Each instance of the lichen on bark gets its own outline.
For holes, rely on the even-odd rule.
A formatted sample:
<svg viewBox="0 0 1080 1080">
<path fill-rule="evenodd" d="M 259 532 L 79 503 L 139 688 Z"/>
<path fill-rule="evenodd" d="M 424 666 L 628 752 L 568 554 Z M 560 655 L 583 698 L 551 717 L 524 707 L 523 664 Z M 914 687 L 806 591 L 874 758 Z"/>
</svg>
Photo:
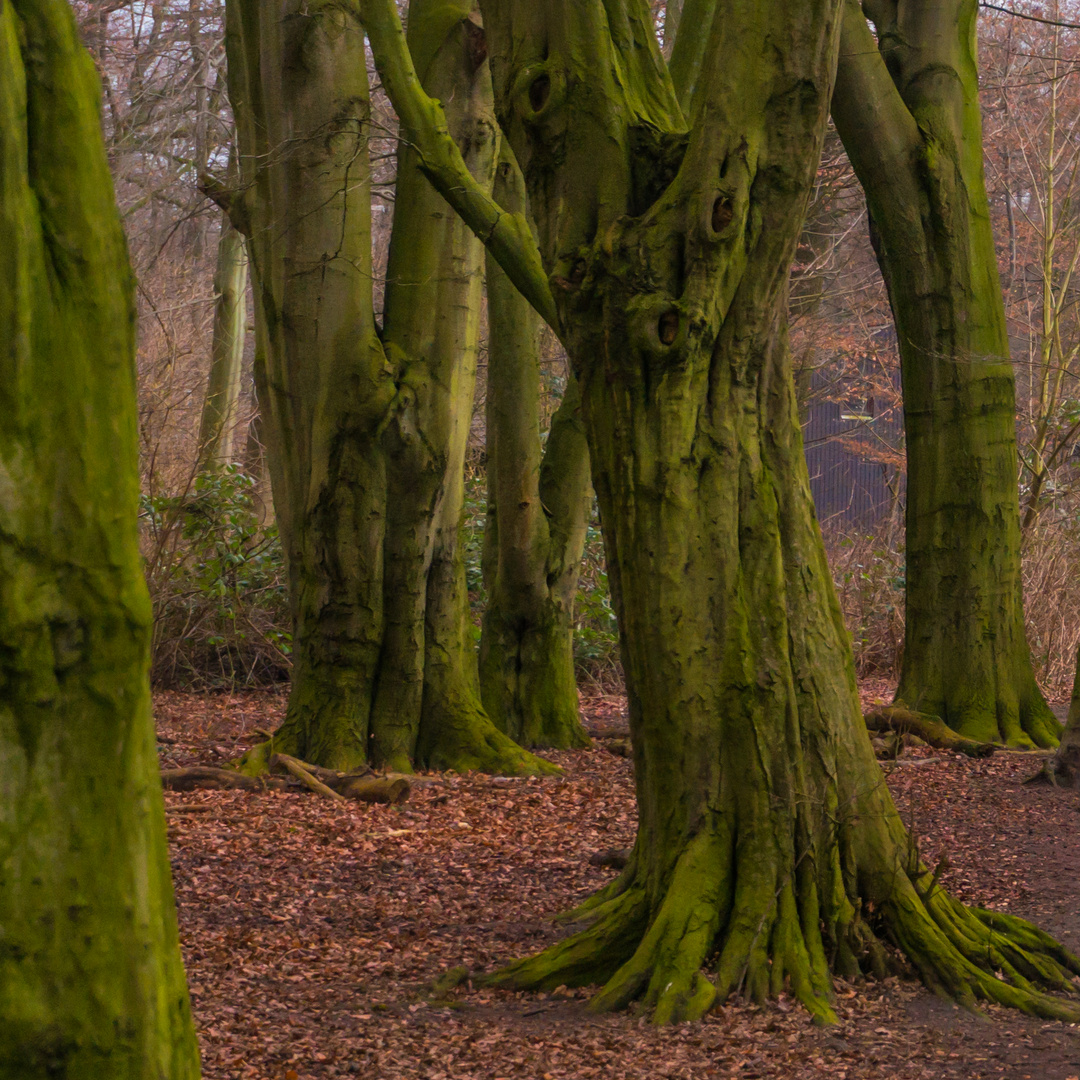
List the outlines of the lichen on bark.
<svg viewBox="0 0 1080 1080">
<path fill-rule="evenodd" d="M 179 949 L 149 690 L 150 607 L 139 554 L 133 283 L 101 133 L 97 78 L 65 0 L 10 0 L 0 5 L 0 1077 L 4 1080 L 196 1080 L 200 1065 Z"/>
<path fill-rule="evenodd" d="M 708 36 L 700 73 L 679 102 L 653 35 L 648 5 L 607 0 L 484 0 L 499 117 L 525 175 L 562 335 L 579 381 L 626 674 L 639 818 L 635 851 L 623 874 L 574 913 L 589 924 L 554 947 L 497 973 L 492 981 L 520 989 L 604 983 L 592 1006 L 603 1011 L 641 1001 L 658 1023 L 694 1018 L 733 992 L 760 999 L 788 989 L 820 1020 L 833 1019 L 831 975 L 886 970 L 886 942 L 899 946 L 929 985 L 966 1004 L 983 997 L 1047 1016 L 1077 1019 L 1080 1005 L 1045 992 L 1071 993 L 1080 962 L 1023 921 L 964 907 L 940 890 L 906 835 L 872 752 L 859 707 L 852 657 L 815 520 L 797 413 L 786 331 L 787 280 L 826 123 L 839 31 L 840 0 L 806 0 L 782 5 L 696 4 L 699 32 Z M 438 124 L 409 74 L 395 36 L 393 0 L 364 0 L 366 25 L 383 82 L 417 144 L 438 146 Z M 495 255 L 527 285 L 534 255 L 524 239 Z M 436 179 L 448 199 L 463 203 L 451 160 Z M 716 956 L 712 979 L 701 969 Z"/>
</svg>

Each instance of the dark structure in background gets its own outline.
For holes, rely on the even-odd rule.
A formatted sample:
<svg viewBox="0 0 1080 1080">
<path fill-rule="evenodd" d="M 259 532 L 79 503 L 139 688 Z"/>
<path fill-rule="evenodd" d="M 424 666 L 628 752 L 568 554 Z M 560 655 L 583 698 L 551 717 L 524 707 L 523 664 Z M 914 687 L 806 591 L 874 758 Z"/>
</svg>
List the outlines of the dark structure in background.
<svg viewBox="0 0 1080 1080">
<path fill-rule="evenodd" d="M 902 407 L 900 403 L 899 372 L 884 372 L 868 359 L 861 366 L 861 376 L 837 380 L 826 376 L 820 368 L 813 373 L 808 403 L 804 411 L 803 435 L 813 497 L 821 525 L 870 531 L 890 519 L 901 522 L 904 490 Z M 875 394 L 874 383 L 883 383 Z"/>
</svg>

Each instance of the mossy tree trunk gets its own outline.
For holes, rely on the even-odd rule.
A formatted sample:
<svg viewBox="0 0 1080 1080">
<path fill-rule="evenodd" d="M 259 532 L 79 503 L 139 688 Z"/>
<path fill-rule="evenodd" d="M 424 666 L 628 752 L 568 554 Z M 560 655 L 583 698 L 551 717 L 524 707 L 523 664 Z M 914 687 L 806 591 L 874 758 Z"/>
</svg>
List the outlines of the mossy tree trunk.
<svg viewBox="0 0 1080 1080">
<path fill-rule="evenodd" d="M 876 248 L 890 298 L 900 347 L 907 455 L 905 646 L 896 702 L 938 717 L 971 740 L 1054 746 L 1061 730 L 1035 682 L 1023 621 L 1014 380 L 984 179 L 976 52 L 977 0 L 948 0 L 932 7 L 906 0 L 863 4 L 877 29 L 876 43 L 857 0 L 847 0 L 837 86 L 832 108 L 834 120 L 867 196 Z"/>
<path fill-rule="evenodd" d="M 1080 649 L 1078 649 L 1074 682 L 1069 710 L 1063 735 L 1055 757 L 1048 765 L 1048 769 L 1052 771 L 1057 782 L 1072 786 L 1080 786 Z"/>
<path fill-rule="evenodd" d="M 488 500 L 484 545 L 484 575 L 488 598 L 484 614 L 480 653 L 480 674 L 484 705 L 495 724 L 522 745 L 564 748 L 587 745 L 589 740 L 580 722 L 573 652 L 573 611 L 591 501 L 588 448 L 580 415 L 580 394 L 572 377 L 552 421 L 544 448 L 539 440 L 541 319 L 505 275 L 495 258 L 487 257 L 489 356 L 486 407 Z M 524 180 L 508 147 L 503 147 L 493 196 L 508 209 L 525 212 Z"/>
<path fill-rule="evenodd" d="M 231 223 L 227 215 L 223 215 L 213 285 L 215 299 L 210 370 L 200 423 L 198 468 L 200 472 L 219 468 L 234 461 L 247 318 L 246 303 L 248 268 L 244 239 Z"/>
<path fill-rule="evenodd" d="M 401 153 L 385 323 L 377 326 L 372 301 L 370 170 L 367 148 L 369 101 L 363 33 L 354 8 L 331 0 L 228 0 L 229 89 L 237 122 L 243 184 L 238 194 L 217 193 L 249 240 L 256 299 L 257 386 L 278 522 L 288 561 L 294 628 L 294 673 L 286 720 L 272 743 L 249 756 L 247 766 L 258 768 L 272 748 L 329 768 L 347 769 L 369 759 L 401 771 L 416 766 L 520 772 L 546 768 L 495 728 L 480 705 L 458 534 L 463 496 L 462 471 L 479 327 L 482 250 L 422 180 L 406 148 Z M 417 0 L 410 15 L 411 39 L 431 88 L 446 97 L 458 137 L 481 181 L 490 187 L 495 148 L 487 70 L 466 0 Z"/>
<path fill-rule="evenodd" d="M 788 275 L 824 131 L 839 29 L 839 0 L 753 6 L 718 1 L 696 25 L 708 38 L 697 86 L 681 109 L 658 49 L 647 3 L 492 0 L 483 4 L 500 118 L 525 175 L 555 302 L 538 287 L 527 230 L 474 189 L 447 146 L 438 108 L 412 80 L 391 0 L 365 0 L 366 25 L 383 82 L 440 190 L 481 229 L 506 217 L 503 234 L 484 233 L 508 274 L 547 312 L 554 306 L 579 380 L 626 671 L 639 812 L 638 841 L 624 874 L 577 911 L 592 924 L 541 955 L 508 968 L 496 981 L 523 988 L 607 982 L 592 1005 L 609 1010 L 641 998 L 659 1022 L 700 1016 L 716 999 L 741 990 L 757 999 L 789 988 L 820 1018 L 832 1018 L 830 968 L 847 976 L 884 967 L 883 939 L 899 944 L 929 984 L 966 1003 L 981 996 L 1052 1016 L 1080 1017 L 1080 1006 L 1046 995 L 1036 984 L 1067 992 L 1080 965 L 1050 939 L 1019 920 L 965 908 L 939 889 L 908 840 L 875 761 L 859 708 L 852 657 L 815 520 L 801 441 L 785 327 Z M 703 961 L 717 954 L 716 984 L 700 973 Z"/>
<path fill-rule="evenodd" d="M 0 5 L 0 1076 L 6 1080 L 188 1080 L 200 1072 L 178 942 L 148 684 L 150 609 L 137 542 L 138 487 L 132 280 L 101 134 L 96 75 L 64 0 L 12 0 Z"/>
</svg>

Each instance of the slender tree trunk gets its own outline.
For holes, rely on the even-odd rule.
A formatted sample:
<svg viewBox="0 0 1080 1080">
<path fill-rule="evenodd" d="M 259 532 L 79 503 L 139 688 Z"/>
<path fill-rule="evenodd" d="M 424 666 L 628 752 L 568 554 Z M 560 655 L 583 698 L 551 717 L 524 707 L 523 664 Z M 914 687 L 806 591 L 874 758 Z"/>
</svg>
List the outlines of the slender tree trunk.
<svg viewBox="0 0 1080 1080">
<path fill-rule="evenodd" d="M 524 173 L 563 332 L 580 385 L 626 674 L 639 812 L 638 843 L 623 875 L 577 911 L 592 924 L 551 949 L 502 972 L 495 981 L 523 988 L 607 981 L 592 1007 L 610 1010 L 642 997 L 658 1022 L 700 1016 L 717 998 L 742 989 L 757 999 L 790 988 L 818 1017 L 832 1018 L 829 967 L 847 976 L 885 966 L 882 938 L 898 943 L 930 984 L 968 1003 L 981 996 L 1048 1015 L 1078 1018 L 1080 1007 L 1035 991 L 1034 982 L 1068 993 L 1080 962 L 1021 920 L 965 909 L 940 889 L 908 840 L 875 761 L 859 708 L 852 657 L 815 520 L 798 422 L 785 324 L 788 274 L 824 132 L 838 37 L 839 0 L 753 6 L 717 0 L 705 25 L 707 62 L 685 109 L 696 121 L 688 128 L 656 45 L 648 5 L 584 0 L 484 0 L 499 116 Z M 495 215 L 444 148 L 433 103 L 419 94 L 399 44 L 393 0 L 367 0 L 367 27 L 377 65 L 410 138 L 422 145 L 441 192 L 482 226 Z M 509 275 L 549 308 L 531 270 L 535 253 L 518 217 L 505 212 L 484 233 Z M 702 976 L 701 964 L 717 954 L 717 984 Z"/>
<path fill-rule="evenodd" d="M 905 644 L 897 702 L 938 717 L 971 740 L 1054 746 L 1061 730 L 1035 682 L 1023 621 L 1014 380 L 984 180 L 977 80 L 975 0 L 951 0 L 933 9 L 907 1 L 866 5 L 879 33 L 875 43 L 858 2 L 848 0 L 833 117 L 868 199 L 878 257 L 888 289 L 900 345 L 908 469 L 906 520 L 906 607 Z"/>
<path fill-rule="evenodd" d="M 591 500 L 588 448 L 580 416 L 580 394 L 572 377 L 542 449 L 539 432 L 541 319 L 489 255 L 487 262 L 489 357 L 486 407 L 488 498 L 483 572 L 488 595 L 480 652 L 480 671 L 484 705 L 497 726 L 523 745 L 565 748 L 589 744 L 580 720 L 573 654 L 573 610 Z M 508 148 L 503 149 L 493 195 L 512 211 L 525 211 L 524 180 Z"/>
<path fill-rule="evenodd" d="M 1069 710 L 1063 735 L 1055 757 L 1048 767 L 1052 771 L 1057 782 L 1070 786 L 1080 786 L 1080 649 L 1078 649 L 1076 671 Z"/>
<path fill-rule="evenodd" d="M 199 1065 L 178 943 L 148 684 L 150 608 L 137 545 L 138 486 L 132 281 L 101 135 L 97 83 L 92 63 L 79 44 L 70 8 L 63 0 L 17 0 L 0 5 L 0 1075 L 5 1080 L 149 1080 L 198 1078 Z"/>
<path fill-rule="evenodd" d="M 219 239 L 214 284 L 215 304 L 210 371 L 199 431 L 199 472 L 220 468 L 234 460 L 247 319 L 246 302 L 248 267 L 244 239 L 224 214 Z"/>
<path fill-rule="evenodd" d="M 373 311 L 369 177 L 366 134 L 369 106 L 363 31 L 352 9 L 328 0 L 229 0 L 230 92 L 237 120 L 245 194 L 232 200 L 231 217 L 248 234 L 255 282 L 257 340 L 256 380 L 278 521 L 288 560 L 294 624 L 294 680 L 284 727 L 246 763 L 257 770 L 274 749 L 329 768 L 348 768 L 368 759 L 393 767 L 482 768 L 505 773 L 549 769 L 496 729 L 480 705 L 458 536 L 463 496 L 463 464 L 478 339 L 482 252 L 463 225 L 430 190 L 407 149 L 401 155 L 384 328 L 377 327 Z M 416 1 L 411 12 L 412 39 L 433 87 L 443 94 L 474 168 L 491 183 L 494 125 L 483 118 L 483 87 L 489 82 L 465 2 Z"/>
</svg>

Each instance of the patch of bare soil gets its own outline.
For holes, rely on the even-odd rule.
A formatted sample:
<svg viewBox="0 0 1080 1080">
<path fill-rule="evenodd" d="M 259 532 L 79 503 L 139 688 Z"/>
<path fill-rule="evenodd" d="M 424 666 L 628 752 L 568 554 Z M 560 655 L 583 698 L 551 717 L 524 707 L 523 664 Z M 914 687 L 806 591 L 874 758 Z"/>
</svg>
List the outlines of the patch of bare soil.
<svg viewBox="0 0 1080 1080">
<path fill-rule="evenodd" d="M 336 803 L 311 795 L 202 792 L 166 795 L 181 932 L 207 1080 L 280 1080 L 358 1076 L 378 1080 L 525 1080 L 755 1078 L 1064 1080 L 1080 1078 L 1080 1028 L 1037 1021 L 995 1007 L 979 1018 L 936 999 L 915 982 L 898 979 L 838 986 L 840 1024 L 817 1029 L 797 1005 L 783 1000 L 769 1007 L 728 1004 L 697 1024 L 657 1030 L 631 1014 L 595 1017 L 586 1010 L 587 990 L 524 995 L 462 987 L 432 1001 L 431 981 L 456 964 L 483 971 L 557 940 L 551 918 L 603 884 L 614 871 L 590 865 L 589 856 L 633 841 L 635 813 L 630 762 L 599 744 L 593 750 L 549 755 L 566 769 L 563 777 L 528 780 L 435 776 L 402 807 Z M 942 880 L 964 900 L 1028 916 L 1080 951 L 1080 800 L 1076 794 L 1021 786 L 1035 768 L 1032 759 L 1009 753 L 979 761 L 926 751 L 887 770 L 888 782 L 928 861 L 947 853 L 952 865 Z M 201 696 L 162 694 L 156 700 L 163 765 L 216 764 L 248 746 L 279 721 L 284 699 L 277 695 Z M 624 721 L 617 697 L 586 702 L 589 725 L 615 737 Z"/>
</svg>

